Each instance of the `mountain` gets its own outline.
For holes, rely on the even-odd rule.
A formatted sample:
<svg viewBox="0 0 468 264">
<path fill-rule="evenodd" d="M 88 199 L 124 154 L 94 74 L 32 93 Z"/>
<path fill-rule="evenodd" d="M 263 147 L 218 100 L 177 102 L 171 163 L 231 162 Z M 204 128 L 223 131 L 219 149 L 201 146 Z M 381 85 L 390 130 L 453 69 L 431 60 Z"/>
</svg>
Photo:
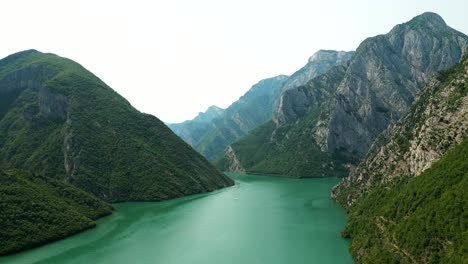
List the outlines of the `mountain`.
<svg viewBox="0 0 468 264">
<path fill-rule="evenodd" d="M 213 105 L 208 108 L 205 112 L 200 112 L 195 118 L 191 120 L 187 120 L 181 123 L 177 123 L 167 124 L 171 130 L 185 141 L 192 146 L 196 145 L 211 129 L 215 129 L 215 126 L 211 122 L 215 119 L 221 116 L 224 111 L 224 109 L 218 107 Z"/>
<path fill-rule="evenodd" d="M 0 252 L 9 252 L 27 248 L 72 234 L 94 225 L 94 219 L 111 212 L 112 207 L 105 202 L 161 200 L 214 190 L 223 187 L 233 185 L 233 181 L 216 169 L 204 158 L 178 137 L 157 118 L 140 112 L 98 78 L 75 62 L 55 55 L 30 50 L 14 54 L 0 60 L 0 167 L 2 224 L 6 229 L 2 228 Z M 4 240 L 14 244 L 3 244 Z"/>
<path fill-rule="evenodd" d="M 208 159 L 212 159 L 219 155 L 228 145 L 244 135 L 257 126 L 270 118 L 274 108 L 274 98 L 279 96 L 279 90 L 288 76 L 281 75 L 276 77 L 263 80 L 254 85 L 249 91 L 230 106 L 222 112 L 218 111 L 219 115 L 215 117 L 209 109 L 204 113 L 199 114 L 195 119 L 186 121 L 179 124 L 169 124 L 169 127 L 180 137 Z M 206 122 L 200 122 L 199 115 L 208 115 L 214 117 L 210 120 L 206 119 Z"/>
<path fill-rule="evenodd" d="M 288 78 L 283 86 L 280 91 L 280 95 L 285 91 L 301 86 L 307 83 L 307 82 L 315 77 L 325 73 L 331 68 L 335 66 L 344 64 L 351 58 L 355 51 L 351 51 L 347 52 L 346 51 L 324 50 L 320 50 L 315 53 L 308 59 L 308 63 Z M 277 100 L 279 101 L 279 96 Z"/>
<path fill-rule="evenodd" d="M 280 95 L 285 91 L 304 84 L 309 80 L 314 77 L 324 73 L 333 66 L 346 62 L 354 52 L 349 52 L 326 50 L 320 50 L 311 57 L 306 65 L 289 77 L 282 75 L 276 77 L 265 79 L 252 86 L 250 90 L 225 110 L 215 112 L 220 115 L 211 115 L 211 108 L 205 113 L 201 113 L 195 119 L 178 124 L 169 124 L 169 127 L 178 135 L 208 159 L 212 160 L 218 157 L 226 148 L 230 144 L 236 141 L 247 134 L 254 129 L 271 119 L 278 103 Z M 211 119 L 203 119 L 207 122 L 200 122 L 200 115 L 214 117 Z"/>
<path fill-rule="evenodd" d="M 467 78 L 468 56 L 467 55 L 463 62 L 447 70 L 442 71 L 435 76 L 421 92 L 407 115 L 380 135 L 374 143 L 365 158 L 354 171 L 335 188 L 334 193 L 339 194 L 338 199 L 349 206 L 361 195 L 375 184 L 379 184 L 383 181 L 387 181 L 402 175 L 418 175 L 431 166 L 433 162 L 441 158 L 453 146 L 461 143 L 467 135 L 468 127 L 468 87 Z M 380 175 L 383 177 L 377 181 L 375 175 Z M 352 188 L 352 192 L 346 191 Z"/>
<path fill-rule="evenodd" d="M 216 118 L 220 116 L 221 116 L 224 111 L 225 110 L 214 105 L 212 106 L 211 106 L 205 111 L 207 112 L 201 112 L 193 119 L 195 122 L 199 122 L 204 123 L 210 122 Z"/>
<path fill-rule="evenodd" d="M 334 188 L 332 195 L 348 209 L 349 221 L 343 235 L 351 239 L 350 251 L 355 259 L 360 263 L 466 263 L 468 259 L 467 253 L 468 237 L 468 200 L 466 196 L 468 183 L 468 55 L 462 63 L 437 75 L 421 92 L 407 115 L 397 123 L 386 130 L 373 145 L 366 157 L 350 175 Z"/>
<path fill-rule="evenodd" d="M 98 197 L 110 202 L 134 200 L 159 200 L 212 190 L 233 184 L 230 180 L 174 134 L 156 117 L 141 113 L 132 107 L 129 103 L 100 80 L 75 62 L 50 54 L 45 54 L 35 51 L 27 51 L 12 55 L 0 61 L 0 86 L 4 108 L 0 114 L 0 167 L 26 169 L 41 175 L 62 179 Z"/>
<path fill-rule="evenodd" d="M 268 123 L 232 145 L 221 159 L 216 162 L 217 166 L 222 169 L 234 168 L 252 173 L 281 175 L 298 177 L 347 176 L 347 168 L 352 168 L 363 158 L 378 135 L 407 113 L 419 89 L 428 82 L 435 72 L 449 67 L 459 62 L 463 52 L 468 46 L 468 37 L 446 25 L 441 17 L 433 13 L 424 13 L 408 22 L 395 26 L 389 33 L 369 38 L 361 43 L 353 56 L 346 64 L 333 67 L 328 72 L 309 81 L 306 85 L 285 91 L 282 95 L 273 119 Z"/>
</svg>

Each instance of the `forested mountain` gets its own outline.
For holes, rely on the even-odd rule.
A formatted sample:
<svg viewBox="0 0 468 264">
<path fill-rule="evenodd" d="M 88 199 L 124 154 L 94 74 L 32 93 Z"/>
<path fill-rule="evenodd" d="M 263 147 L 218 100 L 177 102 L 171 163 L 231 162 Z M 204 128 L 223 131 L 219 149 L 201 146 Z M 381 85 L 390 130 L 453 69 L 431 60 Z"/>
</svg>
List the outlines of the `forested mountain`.
<svg viewBox="0 0 468 264">
<path fill-rule="evenodd" d="M 96 218 L 109 213 L 112 207 L 105 202 L 148 200 L 156 201 L 213 190 L 223 187 L 233 185 L 233 181 L 219 171 L 204 158 L 178 137 L 157 118 L 140 112 L 98 78 L 75 62 L 55 55 L 30 50 L 14 54 L 0 60 L 0 166 L 5 172 L 0 173 L 2 184 L 0 191 L 1 199 L 2 224 L 0 252 L 4 253 L 26 248 L 69 235 L 93 225 Z"/>
</svg>

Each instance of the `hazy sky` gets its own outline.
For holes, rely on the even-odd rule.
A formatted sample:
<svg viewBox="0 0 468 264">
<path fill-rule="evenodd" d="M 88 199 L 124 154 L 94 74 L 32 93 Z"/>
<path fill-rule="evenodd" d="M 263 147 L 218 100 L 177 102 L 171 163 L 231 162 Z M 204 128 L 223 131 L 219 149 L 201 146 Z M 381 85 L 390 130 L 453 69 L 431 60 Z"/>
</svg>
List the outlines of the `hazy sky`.
<svg viewBox="0 0 468 264">
<path fill-rule="evenodd" d="M 468 0 L 397 0 L 387 1 L 365 0 L 325 0 L 321 1 L 305 0 L 276 1 L 272 0 L 190 0 L 144 1 L 62 0 L 58 1 L 46 0 L 1 0 L 0 5 L 0 20 L 2 40 L 0 46 L 0 58 L 25 49 L 36 49 L 43 52 L 51 52 L 77 61 L 95 74 L 131 102 L 133 106 L 141 111 L 152 114 L 167 122 L 178 122 L 192 118 L 199 112 L 214 104 L 224 108 L 236 100 L 259 80 L 281 74 L 291 74 L 305 64 L 309 56 L 319 49 L 353 50 L 367 37 L 388 32 L 395 25 L 426 11 L 438 12 L 449 25 L 462 32 L 468 33 Z"/>
</svg>

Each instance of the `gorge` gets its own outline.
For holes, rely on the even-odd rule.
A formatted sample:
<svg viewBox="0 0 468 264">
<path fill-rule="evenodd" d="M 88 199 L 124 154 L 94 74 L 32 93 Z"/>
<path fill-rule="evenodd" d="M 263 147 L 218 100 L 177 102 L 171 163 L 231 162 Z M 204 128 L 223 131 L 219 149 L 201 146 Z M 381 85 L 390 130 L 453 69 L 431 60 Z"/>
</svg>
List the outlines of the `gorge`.
<svg viewBox="0 0 468 264">
<path fill-rule="evenodd" d="M 19 52 L 0 60 L 0 237 L 0 256 L 0 263 L 263 263 L 468 263 L 468 200 L 466 193 L 468 186 L 468 36 L 448 26 L 438 14 L 426 12 L 392 28 L 388 33 L 367 38 L 353 51 L 320 50 L 310 57 L 307 64 L 290 76 L 280 75 L 259 81 L 244 95 L 225 109 L 213 106 L 193 119 L 177 124 L 166 124 L 154 116 L 140 112 L 99 78 L 76 62 L 53 54 L 30 50 Z"/>
</svg>

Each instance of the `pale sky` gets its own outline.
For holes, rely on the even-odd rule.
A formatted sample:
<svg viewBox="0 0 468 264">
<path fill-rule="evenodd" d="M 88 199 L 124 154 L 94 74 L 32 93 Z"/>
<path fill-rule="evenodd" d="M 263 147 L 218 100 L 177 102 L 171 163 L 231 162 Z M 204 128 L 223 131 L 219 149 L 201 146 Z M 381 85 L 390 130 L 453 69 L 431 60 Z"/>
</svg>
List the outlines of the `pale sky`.
<svg viewBox="0 0 468 264">
<path fill-rule="evenodd" d="M 113 1 L 97 0 L 1 0 L 0 5 L 0 20 L 2 40 L 0 46 L 0 58 L 27 49 L 35 49 L 69 58 L 83 65 L 123 96 L 138 110 L 155 115 L 165 122 L 179 122 L 192 118 L 212 105 L 227 107 L 259 80 L 281 74 L 291 74 L 305 64 L 309 56 L 320 49 L 353 50 L 367 37 L 388 32 L 394 25 L 408 21 L 413 17 L 426 11 L 439 13 L 451 27 L 468 34 L 468 0 L 396 0 L 388 1 L 366 0 L 289 0 L 285 1 L 265 0 L 152 0 Z"/>
</svg>

